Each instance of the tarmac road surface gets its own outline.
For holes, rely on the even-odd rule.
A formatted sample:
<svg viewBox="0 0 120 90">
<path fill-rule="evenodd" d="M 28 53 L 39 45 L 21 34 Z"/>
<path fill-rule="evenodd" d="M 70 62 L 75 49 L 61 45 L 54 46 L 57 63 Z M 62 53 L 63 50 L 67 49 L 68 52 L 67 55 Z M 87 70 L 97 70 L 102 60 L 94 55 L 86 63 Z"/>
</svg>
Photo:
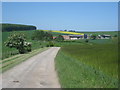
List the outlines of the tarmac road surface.
<svg viewBox="0 0 120 90">
<path fill-rule="evenodd" d="M 59 88 L 61 87 L 58 80 L 57 74 L 55 70 L 55 66 L 54 59 L 56 55 L 60 48 L 61 47 L 53 47 L 49 49 L 41 53 L 40 53 L 25 61 L 20 64 L 19 64 L 12 68 L 2 74 L 2 88 Z"/>
</svg>

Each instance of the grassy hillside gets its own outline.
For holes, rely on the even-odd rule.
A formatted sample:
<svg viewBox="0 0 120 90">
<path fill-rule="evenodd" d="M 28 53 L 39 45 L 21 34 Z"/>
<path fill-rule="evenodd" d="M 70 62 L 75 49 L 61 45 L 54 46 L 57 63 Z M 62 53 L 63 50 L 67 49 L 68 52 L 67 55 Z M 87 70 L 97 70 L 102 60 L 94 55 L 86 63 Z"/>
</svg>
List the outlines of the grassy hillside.
<svg viewBox="0 0 120 90">
<path fill-rule="evenodd" d="M 117 84 L 118 78 L 118 51 L 117 43 L 113 42 L 113 43 L 96 44 L 92 43 L 75 45 L 63 46 L 59 52 L 56 58 L 56 68 L 58 73 L 59 79 L 60 82 L 63 88 L 117 88 L 118 82 Z"/>
</svg>

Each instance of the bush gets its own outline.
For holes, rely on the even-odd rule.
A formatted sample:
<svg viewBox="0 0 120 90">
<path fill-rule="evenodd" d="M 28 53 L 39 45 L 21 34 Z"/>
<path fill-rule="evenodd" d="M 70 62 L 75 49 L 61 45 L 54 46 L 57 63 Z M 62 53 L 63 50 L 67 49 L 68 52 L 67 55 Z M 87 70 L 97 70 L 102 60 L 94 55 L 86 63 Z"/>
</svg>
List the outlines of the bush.
<svg viewBox="0 0 120 90">
<path fill-rule="evenodd" d="M 97 35 L 93 34 L 92 36 L 91 34 L 91 39 L 94 40 L 97 38 Z"/>
<path fill-rule="evenodd" d="M 114 36 L 115 37 L 117 37 L 116 33 Z"/>
<path fill-rule="evenodd" d="M 5 46 L 12 48 L 14 48 L 18 49 L 19 53 L 22 54 L 28 52 L 32 51 L 31 50 L 31 43 L 30 42 L 26 42 L 26 38 L 24 34 L 20 33 L 15 33 L 11 34 L 8 38 L 7 42 L 5 42 Z"/>
<path fill-rule="evenodd" d="M 84 41 L 87 43 L 90 41 L 87 39 Z"/>
<path fill-rule="evenodd" d="M 54 46 L 54 42 L 53 41 L 49 41 L 49 46 L 52 47 Z"/>
<path fill-rule="evenodd" d="M 53 37 L 51 33 L 42 31 L 43 30 L 38 30 L 34 32 L 32 37 L 32 41 L 33 40 L 45 41 L 49 41 L 53 39 Z"/>
<path fill-rule="evenodd" d="M 54 42 L 53 41 L 49 41 L 47 45 L 45 46 L 48 47 L 53 47 L 54 46 Z"/>
<path fill-rule="evenodd" d="M 57 41 L 64 41 L 64 37 L 62 35 L 58 35 L 55 39 Z"/>
</svg>

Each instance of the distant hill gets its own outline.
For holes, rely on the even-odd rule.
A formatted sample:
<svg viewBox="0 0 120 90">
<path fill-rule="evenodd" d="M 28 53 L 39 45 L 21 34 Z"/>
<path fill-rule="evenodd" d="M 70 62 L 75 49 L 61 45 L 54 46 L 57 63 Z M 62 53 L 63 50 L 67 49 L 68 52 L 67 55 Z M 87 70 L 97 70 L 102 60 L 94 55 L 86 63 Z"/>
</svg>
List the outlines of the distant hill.
<svg viewBox="0 0 120 90">
<path fill-rule="evenodd" d="M 2 32 L 11 31 L 23 31 L 32 30 L 36 30 L 37 29 L 36 26 L 28 25 L 14 24 L 9 24 L 5 23 L 3 24 L 4 23 L 0 24 L 1 26 L 2 24 Z"/>
</svg>

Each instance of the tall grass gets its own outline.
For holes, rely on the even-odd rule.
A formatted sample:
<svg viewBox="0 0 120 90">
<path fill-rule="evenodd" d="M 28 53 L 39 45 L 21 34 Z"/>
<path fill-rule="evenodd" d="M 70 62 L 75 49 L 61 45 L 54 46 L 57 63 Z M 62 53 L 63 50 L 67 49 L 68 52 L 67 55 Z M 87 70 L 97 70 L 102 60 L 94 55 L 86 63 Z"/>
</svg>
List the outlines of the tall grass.
<svg viewBox="0 0 120 90">
<path fill-rule="evenodd" d="M 117 44 L 113 43 L 114 44 L 94 44 L 76 45 L 71 45 L 62 47 L 58 54 L 56 58 L 56 68 L 59 76 L 60 82 L 63 88 L 113 88 L 118 87 L 118 59 Z"/>
</svg>

